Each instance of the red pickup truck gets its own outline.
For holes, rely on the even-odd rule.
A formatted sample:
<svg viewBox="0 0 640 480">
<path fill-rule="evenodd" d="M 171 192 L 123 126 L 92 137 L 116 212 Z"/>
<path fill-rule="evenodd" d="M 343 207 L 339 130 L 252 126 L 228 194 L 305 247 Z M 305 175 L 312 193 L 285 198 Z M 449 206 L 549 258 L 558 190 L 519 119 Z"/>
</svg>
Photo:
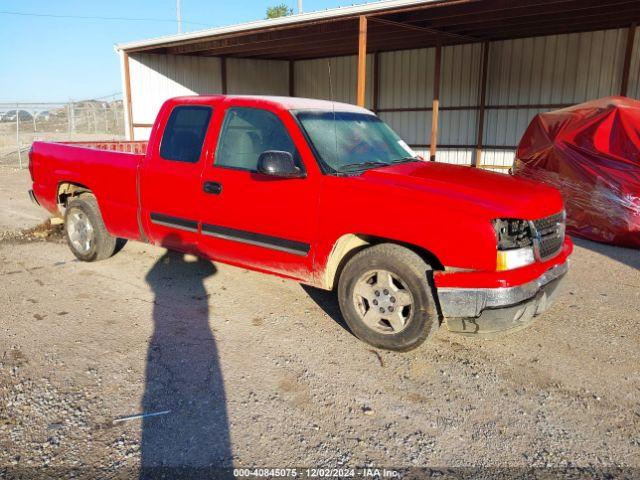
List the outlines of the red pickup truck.
<svg viewBox="0 0 640 480">
<path fill-rule="evenodd" d="M 547 308 L 566 270 L 573 243 L 565 235 L 563 201 L 558 191 L 542 184 L 467 167 L 424 161 L 372 112 L 352 105 L 300 98 L 215 95 L 175 98 L 162 105 L 148 142 L 107 142 L 88 144 L 34 142 L 30 155 L 30 170 L 33 181 L 32 199 L 54 214 L 63 214 L 69 247 L 81 261 L 104 260 L 114 254 L 118 239 L 140 240 L 254 270 L 273 274 L 324 289 L 336 290 L 342 314 L 355 336 L 377 347 L 406 351 L 422 343 L 444 320 L 450 330 L 470 335 L 487 335 L 524 326 Z"/>
</svg>

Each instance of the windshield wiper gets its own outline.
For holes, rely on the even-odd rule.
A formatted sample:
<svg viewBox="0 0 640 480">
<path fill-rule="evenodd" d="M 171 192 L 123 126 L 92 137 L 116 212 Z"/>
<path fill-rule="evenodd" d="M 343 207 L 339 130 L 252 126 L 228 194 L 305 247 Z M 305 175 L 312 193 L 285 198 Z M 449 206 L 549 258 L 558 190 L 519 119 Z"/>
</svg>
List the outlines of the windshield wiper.
<svg viewBox="0 0 640 480">
<path fill-rule="evenodd" d="M 344 165 L 340 167 L 340 172 L 364 170 L 368 167 L 374 168 L 373 167 L 387 166 L 391 164 L 389 163 L 383 162 L 367 161 L 364 162 L 357 162 Z"/>
<path fill-rule="evenodd" d="M 391 161 L 392 164 L 403 163 L 411 161 L 415 161 L 419 160 L 418 157 L 405 157 Z"/>
</svg>

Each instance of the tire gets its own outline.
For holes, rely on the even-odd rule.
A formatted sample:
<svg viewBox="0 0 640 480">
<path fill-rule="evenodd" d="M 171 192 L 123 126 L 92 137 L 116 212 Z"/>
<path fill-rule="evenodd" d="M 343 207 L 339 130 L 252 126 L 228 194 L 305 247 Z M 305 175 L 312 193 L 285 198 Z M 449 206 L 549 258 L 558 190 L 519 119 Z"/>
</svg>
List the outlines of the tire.
<svg viewBox="0 0 640 480">
<path fill-rule="evenodd" d="M 436 331 L 439 326 L 436 304 L 426 275 L 431 268 L 420 256 L 408 248 L 394 244 L 386 243 L 372 246 L 355 254 L 347 263 L 339 276 L 338 285 L 338 300 L 343 317 L 354 335 L 372 346 L 395 351 L 408 351 L 419 346 Z M 411 304 L 407 305 L 409 299 Z"/>
<path fill-rule="evenodd" d="M 81 261 L 90 262 L 107 259 L 113 255 L 120 244 L 117 238 L 110 235 L 106 229 L 95 197 L 89 193 L 70 199 L 67 205 L 64 218 L 65 234 L 68 246 L 74 255 Z"/>
</svg>

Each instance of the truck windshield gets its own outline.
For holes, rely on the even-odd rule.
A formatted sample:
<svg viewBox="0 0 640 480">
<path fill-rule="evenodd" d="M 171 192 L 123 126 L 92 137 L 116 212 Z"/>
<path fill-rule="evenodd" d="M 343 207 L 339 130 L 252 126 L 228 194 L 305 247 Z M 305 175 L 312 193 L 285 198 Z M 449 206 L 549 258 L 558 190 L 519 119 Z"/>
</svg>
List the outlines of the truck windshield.
<svg viewBox="0 0 640 480">
<path fill-rule="evenodd" d="M 332 171 L 336 173 L 356 172 L 402 162 L 418 160 L 416 153 L 385 123 L 375 116 L 371 114 L 353 112 L 327 111 L 299 111 L 295 114 L 322 163 Z"/>
</svg>

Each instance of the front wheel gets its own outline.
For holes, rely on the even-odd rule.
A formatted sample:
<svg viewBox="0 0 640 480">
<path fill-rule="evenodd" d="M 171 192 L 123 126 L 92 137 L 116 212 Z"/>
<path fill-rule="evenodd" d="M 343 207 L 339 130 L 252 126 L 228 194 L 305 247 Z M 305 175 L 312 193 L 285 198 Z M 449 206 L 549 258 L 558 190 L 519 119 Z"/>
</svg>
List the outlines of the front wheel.
<svg viewBox="0 0 640 480">
<path fill-rule="evenodd" d="M 72 252 L 78 259 L 88 262 L 103 260 L 110 257 L 116 252 L 118 245 L 118 240 L 109 234 L 105 226 L 95 197 L 89 194 L 85 194 L 70 200 L 66 208 L 64 220 L 67 243 Z"/>
<path fill-rule="evenodd" d="M 379 244 L 361 251 L 352 257 L 342 271 L 338 283 L 338 298 L 342 314 L 354 335 L 373 346 L 391 350 L 406 351 L 418 347 L 440 326 L 435 303 L 426 274 L 431 268 L 420 256 L 408 248 L 393 244 Z"/>
</svg>

